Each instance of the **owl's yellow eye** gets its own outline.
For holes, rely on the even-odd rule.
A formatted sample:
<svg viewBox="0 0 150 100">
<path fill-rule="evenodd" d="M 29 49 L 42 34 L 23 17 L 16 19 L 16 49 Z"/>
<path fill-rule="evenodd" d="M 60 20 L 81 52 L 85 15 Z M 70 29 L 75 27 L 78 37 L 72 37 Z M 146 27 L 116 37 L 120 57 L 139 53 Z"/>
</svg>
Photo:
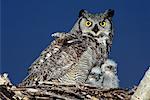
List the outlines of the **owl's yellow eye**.
<svg viewBox="0 0 150 100">
<path fill-rule="evenodd" d="M 92 25 L 92 22 L 88 21 L 86 21 L 85 23 L 85 27 L 86 26 L 88 27 Z"/>
<path fill-rule="evenodd" d="M 106 23 L 107 22 L 103 21 L 99 23 L 101 25 L 99 26 L 105 27 L 106 25 Z"/>
</svg>

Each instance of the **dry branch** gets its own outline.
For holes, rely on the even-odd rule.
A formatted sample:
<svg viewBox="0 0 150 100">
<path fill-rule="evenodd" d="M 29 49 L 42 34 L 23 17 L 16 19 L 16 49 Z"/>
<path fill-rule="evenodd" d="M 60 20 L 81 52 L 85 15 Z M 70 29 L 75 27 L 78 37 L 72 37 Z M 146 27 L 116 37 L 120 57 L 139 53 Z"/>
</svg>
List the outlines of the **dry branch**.
<svg viewBox="0 0 150 100">
<path fill-rule="evenodd" d="M 32 99 L 41 100 L 49 100 L 53 99 L 66 100 L 90 100 L 88 99 L 96 100 L 100 100 L 98 99 L 105 100 L 129 100 L 133 92 L 125 89 L 110 89 L 108 90 L 91 86 L 89 85 L 77 85 L 79 86 L 74 85 L 58 84 L 47 82 L 43 83 L 39 86 L 25 87 L 17 87 L 12 85 L 6 76 L 6 75 L 0 77 L 2 80 L 0 86 L 0 100 L 34 100 Z M 2 79 L 5 78 L 5 80 Z"/>
<path fill-rule="evenodd" d="M 105 90 L 94 87 L 81 85 L 79 87 L 73 86 L 75 85 L 70 86 L 52 85 L 47 85 L 35 87 L 15 87 L 3 85 L 1 85 L 0 88 L 0 96 L 2 100 L 8 99 L 13 100 L 27 100 L 34 99 L 39 100 L 43 99 L 46 100 L 53 99 L 70 100 L 70 99 L 77 100 L 90 99 L 97 100 L 101 98 L 101 99 L 108 100 L 129 100 L 131 96 L 134 93 L 130 93 L 130 91 L 122 89 L 113 89 Z"/>
</svg>

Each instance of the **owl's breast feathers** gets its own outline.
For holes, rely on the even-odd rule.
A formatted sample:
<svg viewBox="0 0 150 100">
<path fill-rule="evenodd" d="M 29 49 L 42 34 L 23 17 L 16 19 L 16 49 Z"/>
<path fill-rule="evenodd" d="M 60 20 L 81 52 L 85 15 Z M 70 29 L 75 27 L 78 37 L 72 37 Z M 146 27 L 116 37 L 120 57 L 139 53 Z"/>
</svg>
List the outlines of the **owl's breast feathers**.
<svg viewBox="0 0 150 100">
<path fill-rule="evenodd" d="M 33 84 L 30 82 L 37 81 L 49 81 L 57 79 L 63 77 L 61 76 L 67 77 L 64 75 L 68 75 L 66 73 L 73 75 L 66 78 L 70 79 L 73 79 L 73 81 L 79 80 L 79 81 L 83 79 L 80 77 L 83 77 L 83 76 L 79 74 L 84 74 L 84 69 L 85 67 L 85 72 L 86 74 L 90 73 L 88 72 L 94 64 L 95 63 L 97 58 L 96 50 L 96 43 L 86 43 L 92 41 L 83 40 L 70 35 L 71 36 L 62 37 L 58 38 L 51 43 L 40 55 L 41 56 L 37 58 L 29 68 L 29 74 L 25 80 L 20 84 L 25 85 Z M 93 62 L 90 65 L 86 64 L 90 67 L 87 68 L 82 64 L 87 63 L 88 63 L 91 61 Z M 88 48 L 90 48 L 89 51 L 88 50 L 87 52 Z M 77 78 L 76 76 L 81 76 L 79 77 Z M 84 80 L 82 81 L 85 81 L 85 79 L 84 77 Z M 86 76 L 87 78 L 87 75 L 83 75 Z M 73 42 L 70 42 L 71 41 Z M 78 71 L 79 70 L 81 71 Z M 77 75 L 78 74 L 80 75 Z M 72 78 L 73 77 L 75 78 Z"/>
</svg>

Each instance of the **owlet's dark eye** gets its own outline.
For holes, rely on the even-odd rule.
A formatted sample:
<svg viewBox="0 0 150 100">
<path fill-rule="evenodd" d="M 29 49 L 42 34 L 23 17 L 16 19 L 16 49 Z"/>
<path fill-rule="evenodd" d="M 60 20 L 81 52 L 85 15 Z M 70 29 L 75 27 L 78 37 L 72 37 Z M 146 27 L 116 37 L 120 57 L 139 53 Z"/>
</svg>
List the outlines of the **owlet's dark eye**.
<svg viewBox="0 0 150 100">
<path fill-rule="evenodd" d="M 85 26 L 90 27 L 92 24 L 92 22 L 90 21 L 86 21 L 85 24 Z"/>
<path fill-rule="evenodd" d="M 101 25 L 99 26 L 105 27 L 106 25 L 106 23 L 107 22 L 103 21 L 99 23 Z"/>
</svg>

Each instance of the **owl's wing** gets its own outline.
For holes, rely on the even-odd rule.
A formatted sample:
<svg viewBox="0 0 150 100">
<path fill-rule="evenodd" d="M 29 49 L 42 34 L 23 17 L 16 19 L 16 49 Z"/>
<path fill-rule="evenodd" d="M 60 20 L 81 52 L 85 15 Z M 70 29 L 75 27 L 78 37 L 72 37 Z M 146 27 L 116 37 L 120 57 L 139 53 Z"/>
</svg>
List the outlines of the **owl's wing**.
<svg viewBox="0 0 150 100">
<path fill-rule="evenodd" d="M 82 53 L 86 50 L 86 45 L 81 42 L 82 41 L 77 41 L 79 39 L 74 37 L 76 36 L 69 35 L 71 36 L 67 36 L 58 38 L 51 43 L 52 44 L 48 46 L 33 63 L 29 68 L 29 74 L 21 84 L 22 85 L 30 85 L 35 81 L 40 81 L 56 79 L 62 75 L 65 74 L 68 69 L 77 62 Z M 71 41 L 73 42 L 68 42 Z M 74 41 L 75 39 L 76 41 Z"/>
<path fill-rule="evenodd" d="M 32 64 L 29 68 L 28 71 L 31 72 L 41 68 L 41 65 L 48 59 L 53 57 L 54 56 L 58 55 L 58 52 L 59 54 L 62 50 L 63 49 L 67 47 L 69 45 L 71 45 L 82 41 L 80 40 L 73 35 L 74 34 L 65 33 L 61 32 L 61 33 L 56 32 L 58 33 L 54 33 L 52 36 L 56 38 L 55 40 L 51 42 L 51 43 L 46 49 L 42 51 L 40 55 Z M 57 35 L 57 39 L 56 37 Z"/>
</svg>

